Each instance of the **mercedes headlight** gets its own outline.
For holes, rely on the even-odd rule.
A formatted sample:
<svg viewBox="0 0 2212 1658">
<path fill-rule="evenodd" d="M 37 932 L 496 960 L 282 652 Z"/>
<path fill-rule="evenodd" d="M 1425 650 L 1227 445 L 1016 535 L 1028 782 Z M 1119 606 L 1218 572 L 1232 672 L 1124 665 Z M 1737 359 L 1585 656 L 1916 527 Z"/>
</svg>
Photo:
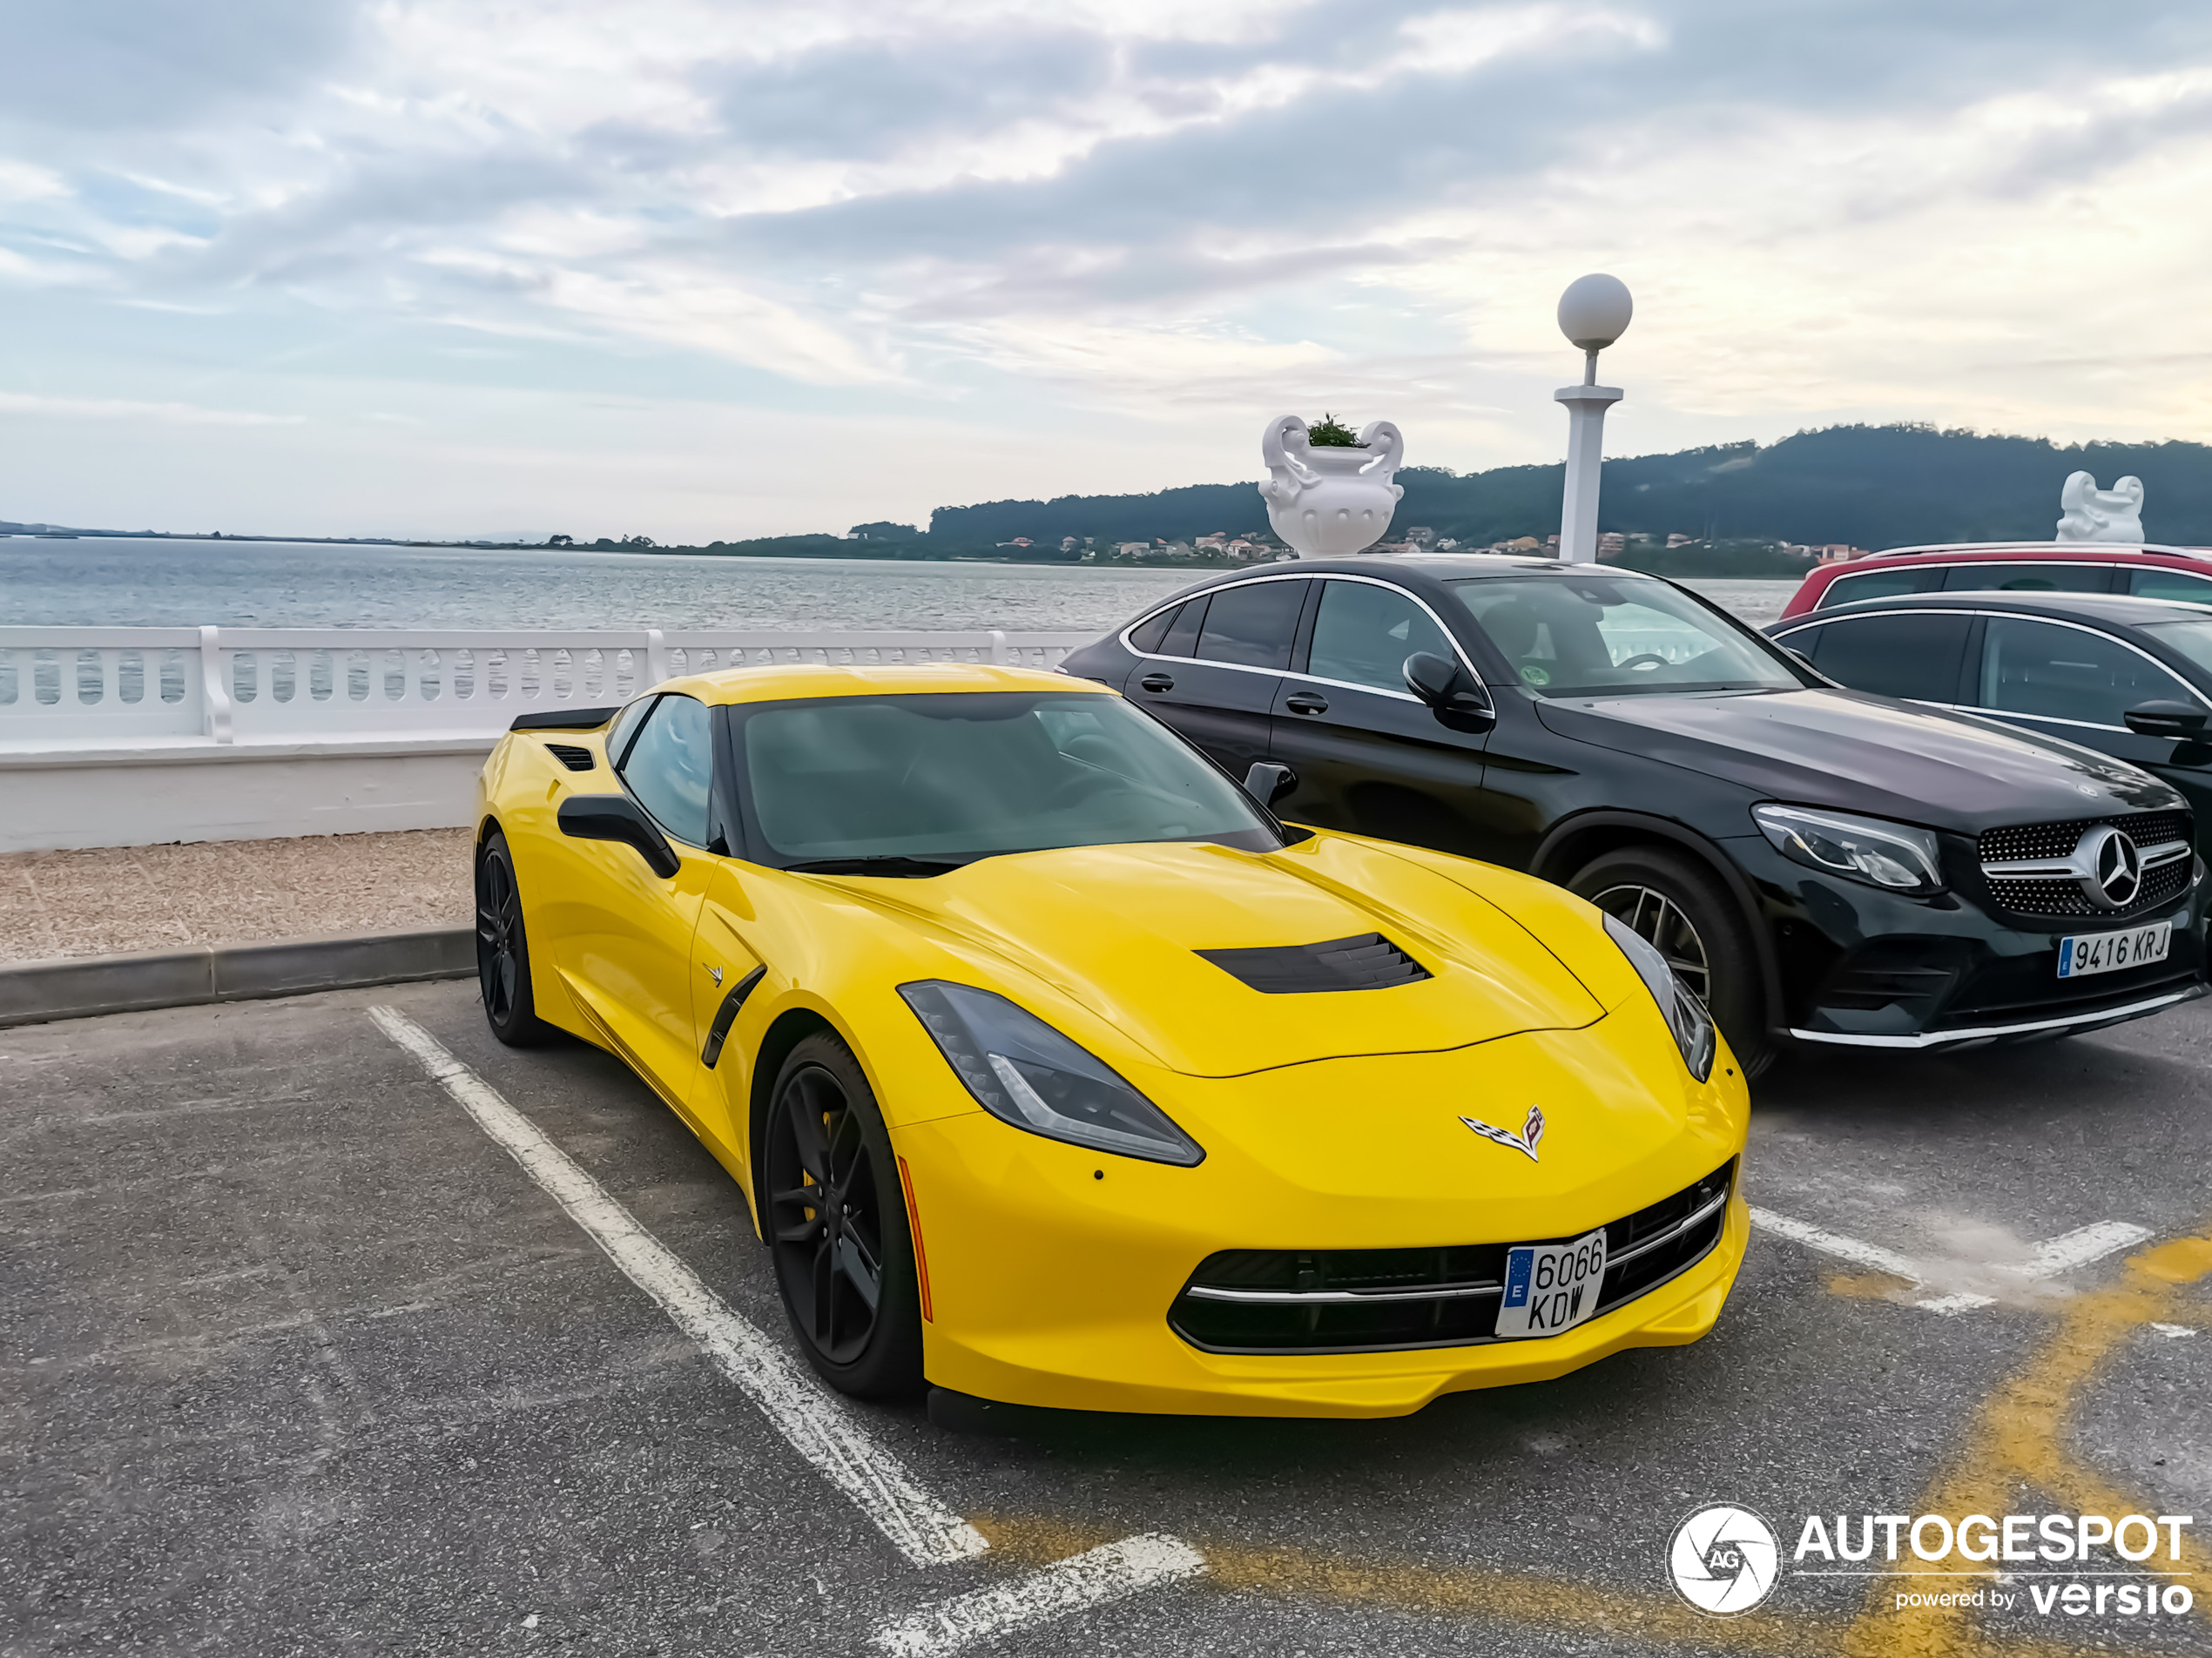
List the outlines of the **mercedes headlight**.
<svg viewBox="0 0 2212 1658">
<path fill-rule="evenodd" d="M 1602 914 L 1606 931 L 1622 951 L 1650 992 L 1674 1036 L 1686 1067 L 1699 1082 L 1708 1081 L 1716 1051 L 1716 1028 L 1710 1015 L 1698 997 L 1679 981 L 1661 951 L 1613 914 Z"/>
<path fill-rule="evenodd" d="M 1010 1125 L 1049 1137 L 1123 1156 L 1192 1167 L 1203 1160 L 1205 1152 L 1157 1108 L 1096 1057 L 1013 1002 L 995 994 L 944 981 L 920 981 L 898 987 L 961 1082 L 986 1109 Z"/>
<path fill-rule="evenodd" d="M 1892 890 L 1914 893 L 1933 893 L 1943 886 L 1936 836 L 1929 831 L 1877 819 L 1770 804 L 1754 805 L 1750 812 L 1760 829 L 1783 854 L 1809 867 Z"/>
</svg>

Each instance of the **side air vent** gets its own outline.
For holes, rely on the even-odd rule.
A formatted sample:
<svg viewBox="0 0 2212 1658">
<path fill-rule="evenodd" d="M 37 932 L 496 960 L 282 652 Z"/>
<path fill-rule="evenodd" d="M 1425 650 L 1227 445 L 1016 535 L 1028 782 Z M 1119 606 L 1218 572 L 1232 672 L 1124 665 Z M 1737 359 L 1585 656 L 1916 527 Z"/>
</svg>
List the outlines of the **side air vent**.
<svg viewBox="0 0 2212 1658">
<path fill-rule="evenodd" d="M 595 769 L 595 762 L 591 751 L 583 747 L 549 743 L 546 746 L 549 752 L 571 772 L 587 772 Z"/>
<path fill-rule="evenodd" d="M 1419 963 L 1379 933 L 1371 933 L 1303 946 L 1202 950 L 1196 952 L 1255 990 L 1266 994 L 1292 994 L 1372 989 L 1414 982 L 1431 976 Z"/>
</svg>

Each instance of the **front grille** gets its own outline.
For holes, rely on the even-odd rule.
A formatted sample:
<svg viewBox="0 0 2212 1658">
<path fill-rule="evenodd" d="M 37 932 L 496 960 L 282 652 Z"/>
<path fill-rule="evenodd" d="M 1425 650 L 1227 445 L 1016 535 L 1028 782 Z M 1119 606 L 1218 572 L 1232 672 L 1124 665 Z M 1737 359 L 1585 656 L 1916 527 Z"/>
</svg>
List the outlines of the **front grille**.
<svg viewBox="0 0 2212 1658">
<path fill-rule="evenodd" d="M 1371 989 L 1418 981 L 1431 977 L 1420 963 L 1377 933 L 1303 946 L 1213 949 L 1195 952 L 1254 989 L 1267 994 L 1292 994 Z"/>
<path fill-rule="evenodd" d="M 1200 1265 L 1169 1312 L 1170 1325 L 1185 1340 L 1206 1351 L 1253 1353 L 1318 1353 L 1474 1345 L 1492 1342 L 1510 1244 L 1492 1244 L 1416 1249 L 1315 1251 L 1230 1250 L 1210 1255 Z M 1608 1263 L 1596 1311 L 1605 1313 L 1656 1288 L 1706 1256 L 1720 1238 L 1735 1169 L 1733 1161 L 1669 1197 L 1606 1226 Z"/>
<path fill-rule="evenodd" d="M 591 751 L 583 747 L 560 744 L 550 743 L 545 745 L 549 752 L 571 772 L 586 772 L 595 769 L 595 762 Z"/>
<path fill-rule="evenodd" d="M 2091 901 L 2075 880 L 2062 877 L 1986 877 L 1991 896 L 2001 907 L 2019 913 L 2056 918 L 2125 917 L 2168 906 L 2186 892 L 2194 876 L 2194 854 L 2144 872 L 2142 888 L 2134 901 L 2121 910 L 2108 910 Z M 2085 832 L 2106 823 L 2124 830 L 2141 849 L 2193 839 L 2193 820 L 2186 811 L 2103 817 L 2054 823 L 2003 826 L 1981 834 L 1977 849 L 1983 864 L 2065 858 L 2072 853 Z"/>
<path fill-rule="evenodd" d="M 2124 830 L 2141 848 L 2192 838 L 2192 822 L 2188 812 L 2172 812 L 2094 818 L 2065 822 L 2005 826 L 1984 832 L 1979 839 L 1979 858 L 1985 863 L 2065 857 L 2071 853 L 2086 830 L 2107 823 Z"/>
</svg>

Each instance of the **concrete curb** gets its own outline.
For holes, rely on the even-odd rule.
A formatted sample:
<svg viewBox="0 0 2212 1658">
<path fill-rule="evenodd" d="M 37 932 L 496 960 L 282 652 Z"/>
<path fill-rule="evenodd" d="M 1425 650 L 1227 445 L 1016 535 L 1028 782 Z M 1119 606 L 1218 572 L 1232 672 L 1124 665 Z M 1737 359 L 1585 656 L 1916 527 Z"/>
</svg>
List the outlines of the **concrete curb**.
<svg viewBox="0 0 2212 1658">
<path fill-rule="evenodd" d="M 474 931 L 456 928 L 201 947 L 182 951 L 57 959 L 0 967 L 0 1028 L 127 1011 L 274 997 L 341 988 L 462 976 L 476 971 Z"/>
</svg>

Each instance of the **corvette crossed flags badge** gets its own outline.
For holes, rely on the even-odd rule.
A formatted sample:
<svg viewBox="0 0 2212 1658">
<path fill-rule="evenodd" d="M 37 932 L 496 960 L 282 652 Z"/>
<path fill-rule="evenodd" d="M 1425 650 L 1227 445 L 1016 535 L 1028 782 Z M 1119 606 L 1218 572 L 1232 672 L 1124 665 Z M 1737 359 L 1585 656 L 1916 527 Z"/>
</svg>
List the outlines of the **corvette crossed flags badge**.
<svg viewBox="0 0 2212 1658">
<path fill-rule="evenodd" d="M 1494 1142 L 1522 1152 L 1533 1162 L 1538 1160 L 1538 1148 L 1545 1131 L 1545 1119 L 1539 1106 L 1532 1105 L 1521 1130 L 1517 1134 L 1464 1115 L 1460 1120 L 1474 1133 Z"/>
</svg>

